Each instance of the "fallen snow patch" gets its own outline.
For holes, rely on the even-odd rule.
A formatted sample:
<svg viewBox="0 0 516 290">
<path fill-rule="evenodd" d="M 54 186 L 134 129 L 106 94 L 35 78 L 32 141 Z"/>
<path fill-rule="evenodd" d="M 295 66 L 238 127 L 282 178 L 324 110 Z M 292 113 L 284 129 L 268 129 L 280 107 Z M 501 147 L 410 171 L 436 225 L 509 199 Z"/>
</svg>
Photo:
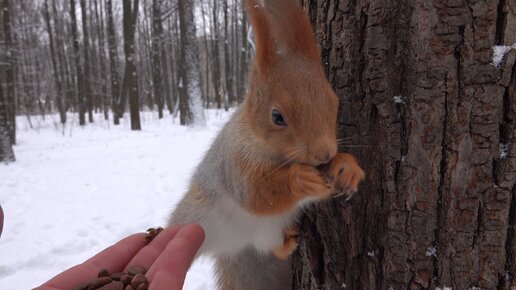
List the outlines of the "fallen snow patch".
<svg viewBox="0 0 516 290">
<path fill-rule="evenodd" d="M 124 237 L 151 227 L 166 225 L 167 217 L 186 190 L 191 173 L 200 160 L 218 131 L 227 120 L 230 114 L 218 110 L 209 110 L 207 116 L 208 124 L 205 128 L 193 130 L 187 127 L 177 125 L 178 121 L 169 115 L 159 120 L 156 113 L 142 113 L 142 131 L 131 131 L 128 117 L 121 119 L 121 126 L 114 126 L 103 120 L 101 115 L 96 115 L 95 123 L 80 127 L 75 124 L 73 130 L 66 128 L 65 135 L 54 120 L 59 120 L 58 116 L 47 116 L 44 121 L 38 116 L 32 119 L 34 129 L 30 129 L 25 118 L 17 119 L 18 143 L 14 148 L 18 161 L 8 165 L 0 164 L 0 201 L 5 213 L 5 222 L 0 244 L 0 285 L 0 289 L 19 290 L 32 289 L 65 269 L 79 263 Z M 211 259 L 200 259 L 192 265 L 186 279 L 184 289 L 196 290 L 215 289 Z"/>
</svg>

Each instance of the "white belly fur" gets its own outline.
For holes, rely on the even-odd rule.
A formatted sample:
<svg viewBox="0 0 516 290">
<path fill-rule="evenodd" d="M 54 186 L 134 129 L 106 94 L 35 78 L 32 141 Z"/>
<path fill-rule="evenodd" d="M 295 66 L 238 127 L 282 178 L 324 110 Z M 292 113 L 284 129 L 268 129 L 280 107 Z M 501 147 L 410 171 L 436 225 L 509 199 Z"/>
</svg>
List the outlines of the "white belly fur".
<svg viewBox="0 0 516 290">
<path fill-rule="evenodd" d="M 283 233 L 284 229 L 296 222 L 298 217 L 299 209 L 296 209 L 289 213 L 267 217 L 261 217 L 253 215 L 242 208 L 228 197 L 223 197 L 209 212 L 200 222 L 206 233 L 206 239 L 201 249 L 200 253 L 218 254 L 230 254 L 238 252 L 244 248 L 249 246 L 253 246 L 258 250 L 265 253 L 269 252 L 273 249 L 279 247 L 283 244 Z"/>
</svg>

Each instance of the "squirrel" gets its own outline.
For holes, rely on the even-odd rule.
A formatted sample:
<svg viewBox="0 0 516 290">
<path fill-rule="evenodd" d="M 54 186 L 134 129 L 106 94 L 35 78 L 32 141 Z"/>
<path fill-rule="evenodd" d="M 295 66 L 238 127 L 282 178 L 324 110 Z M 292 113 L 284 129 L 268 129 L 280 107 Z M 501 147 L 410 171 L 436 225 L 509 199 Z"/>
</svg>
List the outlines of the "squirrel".
<svg viewBox="0 0 516 290">
<path fill-rule="evenodd" d="M 266 0 L 263 7 L 258 0 L 246 0 L 246 11 L 253 30 L 255 45 L 255 54 L 248 81 L 248 94 L 218 135 L 192 176 L 188 191 L 170 216 L 169 224 L 198 223 L 205 229 L 206 238 L 197 255 L 207 254 L 214 257 L 218 282 L 220 289 L 291 289 L 290 256 L 297 246 L 297 222 L 301 211 L 308 204 L 344 194 L 350 198 L 366 175 L 350 153 L 337 153 L 336 124 L 339 102 L 323 71 L 318 50 L 308 18 L 296 0 Z"/>
</svg>

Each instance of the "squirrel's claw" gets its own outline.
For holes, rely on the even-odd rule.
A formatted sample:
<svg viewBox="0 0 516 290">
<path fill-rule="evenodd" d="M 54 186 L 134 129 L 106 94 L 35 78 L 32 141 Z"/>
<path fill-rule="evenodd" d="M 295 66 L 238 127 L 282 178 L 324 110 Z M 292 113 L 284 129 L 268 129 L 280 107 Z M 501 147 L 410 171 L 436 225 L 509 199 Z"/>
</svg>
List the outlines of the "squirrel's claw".
<svg viewBox="0 0 516 290">
<path fill-rule="evenodd" d="M 327 172 L 329 179 L 333 181 L 333 185 L 334 191 L 332 192 L 334 199 L 346 194 L 348 200 L 357 192 L 359 183 L 364 179 L 365 175 L 364 171 L 360 167 L 353 156 L 348 153 L 338 153 L 329 163 L 327 167 Z"/>
</svg>

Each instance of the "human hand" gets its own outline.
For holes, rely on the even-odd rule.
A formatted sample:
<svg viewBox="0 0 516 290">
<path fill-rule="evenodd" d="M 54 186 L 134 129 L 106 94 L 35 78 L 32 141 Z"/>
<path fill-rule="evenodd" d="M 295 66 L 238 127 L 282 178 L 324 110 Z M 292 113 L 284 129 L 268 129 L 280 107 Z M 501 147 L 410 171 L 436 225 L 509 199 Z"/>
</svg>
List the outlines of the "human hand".
<svg viewBox="0 0 516 290">
<path fill-rule="evenodd" d="M 105 269 L 110 273 L 121 272 L 134 265 L 142 266 L 148 269 L 145 275 L 150 283 L 149 290 L 177 290 L 182 289 L 186 273 L 196 253 L 204 241 L 204 230 L 199 225 L 193 224 L 181 227 L 173 226 L 165 229 L 145 247 L 144 240 L 145 234 L 141 233 L 130 236 L 109 247 L 83 263 L 75 266 L 59 274 L 34 290 L 52 290 L 71 289 L 81 283 L 86 282 L 97 277 L 98 270 Z"/>
</svg>

